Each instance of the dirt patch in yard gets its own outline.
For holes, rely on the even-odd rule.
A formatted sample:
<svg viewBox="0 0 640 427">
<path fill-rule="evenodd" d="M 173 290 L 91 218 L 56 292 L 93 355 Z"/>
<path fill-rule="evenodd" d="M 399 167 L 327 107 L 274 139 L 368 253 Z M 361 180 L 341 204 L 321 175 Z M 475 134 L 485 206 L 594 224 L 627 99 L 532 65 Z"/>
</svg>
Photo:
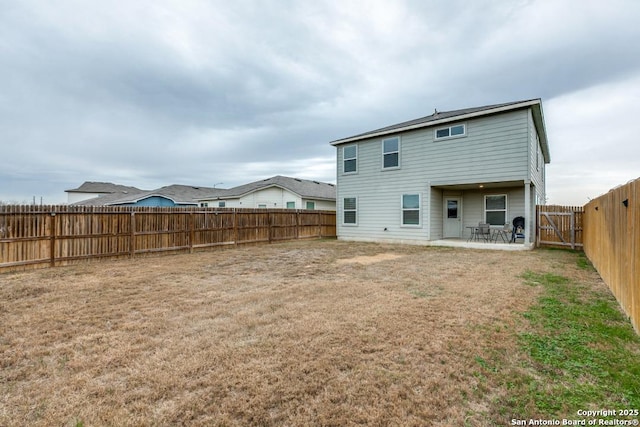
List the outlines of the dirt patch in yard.
<svg viewBox="0 0 640 427">
<path fill-rule="evenodd" d="M 325 240 L 242 247 L 194 254 L 99 262 L 29 272 L 0 274 L 0 425 L 181 425 L 273 426 L 288 425 L 390 425 L 417 426 L 486 425 L 493 400 L 508 390 L 486 388 L 478 374 L 478 362 L 498 352 L 507 356 L 515 350 L 514 330 L 521 326 L 522 314 L 541 290 L 523 284 L 519 276 L 526 270 L 586 274 L 571 266 L 572 255 L 560 251 L 508 252 L 353 243 Z"/>
<path fill-rule="evenodd" d="M 356 263 L 366 265 L 377 263 L 377 262 L 393 260 L 401 257 L 402 255 L 391 253 L 382 253 L 377 255 L 369 256 L 359 256 L 352 258 L 345 259 L 341 259 L 337 260 L 337 264 L 351 264 Z"/>
</svg>

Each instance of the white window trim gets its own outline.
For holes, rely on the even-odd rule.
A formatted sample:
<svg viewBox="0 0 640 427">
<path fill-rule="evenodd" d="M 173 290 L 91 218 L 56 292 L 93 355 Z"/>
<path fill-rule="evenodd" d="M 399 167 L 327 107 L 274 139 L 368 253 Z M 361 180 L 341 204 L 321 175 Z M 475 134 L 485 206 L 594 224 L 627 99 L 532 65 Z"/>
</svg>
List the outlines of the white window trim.
<svg viewBox="0 0 640 427">
<path fill-rule="evenodd" d="M 386 138 L 382 139 L 381 144 L 381 151 L 382 155 L 381 164 L 381 168 L 383 171 L 400 169 L 401 161 L 401 136 L 393 136 Z M 384 148 L 384 142 L 391 139 L 398 139 L 398 147 L 397 151 L 393 151 L 391 152 L 385 153 Z M 385 155 L 393 154 L 398 153 L 398 165 L 396 166 L 385 167 L 384 163 Z"/>
<path fill-rule="evenodd" d="M 354 227 L 358 225 L 358 198 L 354 196 L 345 196 L 347 197 L 342 197 L 342 208 L 341 223 L 343 226 L 350 227 Z M 355 212 L 355 223 L 345 223 L 344 221 L 345 207 L 344 200 L 347 199 L 354 199 L 355 201 L 355 209 L 350 209 L 347 211 L 351 211 Z"/>
<path fill-rule="evenodd" d="M 415 193 L 402 193 L 400 196 L 400 213 L 401 211 L 400 220 L 400 228 L 422 228 L 422 194 L 418 192 Z M 403 216 L 405 210 L 403 203 L 403 199 L 405 195 L 418 195 L 418 224 L 403 224 L 404 214 Z M 406 209 L 413 211 L 417 209 Z"/>
<path fill-rule="evenodd" d="M 356 144 L 349 144 L 351 145 L 346 145 L 342 147 L 342 172 L 344 175 L 357 174 L 358 170 L 358 145 Z M 351 159 L 355 159 L 355 164 L 356 166 L 354 171 L 345 171 L 345 161 L 348 160 L 353 160 Z M 347 159 L 345 157 L 345 149 L 350 147 L 354 147 L 355 149 L 355 158 L 351 158 Z"/>
<path fill-rule="evenodd" d="M 439 127 L 434 129 L 434 140 L 439 140 L 437 141 L 444 140 L 462 138 L 467 136 L 467 124 L 465 123 L 457 123 L 449 126 Z M 463 133 L 461 134 L 451 136 L 451 129 L 458 126 L 462 126 L 463 128 Z M 449 131 L 449 136 L 441 137 L 437 137 L 438 131 L 442 130 L 444 129 L 448 129 Z"/>
<path fill-rule="evenodd" d="M 490 210 L 487 210 L 487 197 L 499 196 L 503 196 L 505 199 L 505 206 L 504 210 L 505 214 L 505 223 L 510 222 L 508 212 L 508 195 L 506 194 L 485 194 L 483 200 L 483 205 L 484 221 L 486 221 L 487 215 L 487 211 L 492 212 L 503 211 L 501 210 L 494 209 Z M 500 225 L 500 226 L 504 226 L 504 224 L 501 224 L 497 225 L 493 225 L 497 227 Z"/>
<path fill-rule="evenodd" d="M 540 141 L 538 135 L 536 131 L 536 170 L 539 171 L 540 169 Z"/>
</svg>

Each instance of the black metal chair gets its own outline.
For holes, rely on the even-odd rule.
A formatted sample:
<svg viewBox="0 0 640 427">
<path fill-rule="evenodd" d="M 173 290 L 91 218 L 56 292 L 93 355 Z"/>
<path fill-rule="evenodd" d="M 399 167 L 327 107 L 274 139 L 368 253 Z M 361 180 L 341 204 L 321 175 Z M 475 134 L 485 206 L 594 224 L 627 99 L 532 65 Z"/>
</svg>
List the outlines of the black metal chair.
<svg viewBox="0 0 640 427">
<path fill-rule="evenodd" d="M 525 228 L 525 220 L 523 216 L 518 216 L 513 219 L 512 224 L 513 226 L 512 231 L 511 242 L 514 243 L 516 242 L 516 239 L 520 238 L 525 239 L 524 226 Z"/>
</svg>

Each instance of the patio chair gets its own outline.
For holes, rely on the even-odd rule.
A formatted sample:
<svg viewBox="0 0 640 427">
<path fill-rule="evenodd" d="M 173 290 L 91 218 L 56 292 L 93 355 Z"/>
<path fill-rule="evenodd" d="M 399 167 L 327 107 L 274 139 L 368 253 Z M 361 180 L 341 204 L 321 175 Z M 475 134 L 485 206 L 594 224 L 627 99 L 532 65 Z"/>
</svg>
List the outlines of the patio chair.
<svg viewBox="0 0 640 427">
<path fill-rule="evenodd" d="M 485 242 L 489 242 L 491 239 L 491 235 L 490 224 L 488 223 L 479 223 L 478 228 L 476 234 L 476 239 L 482 238 Z"/>
<path fill-rule="evenodd" d="M 513 225 L 511 241 L 513 243 L 515 243 L 518 238 L 522 238 L 523 240 L 525 239 L 525 235 L 524 231 L 525 221 L 524 217 L 520 216 L 513 218 Z"/>
<path fill-rule="evenodd" d="M 498 237 L 502 238 L 503 242 L 506 243 L 511 240 L 509 236 L 512 232 L 511 224 L 507 222 L 508 223 L 505 223 L 503 228 L 495 230 L 494 238 L 494 242 L 497 243 Z"/>
</svg>

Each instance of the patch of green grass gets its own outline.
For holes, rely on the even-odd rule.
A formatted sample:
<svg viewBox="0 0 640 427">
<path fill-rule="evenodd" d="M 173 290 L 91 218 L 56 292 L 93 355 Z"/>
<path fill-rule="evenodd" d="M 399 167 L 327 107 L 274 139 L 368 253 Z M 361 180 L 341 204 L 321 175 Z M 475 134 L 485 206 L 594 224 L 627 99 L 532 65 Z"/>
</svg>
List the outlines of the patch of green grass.
<svg viewBox="0 0 640 427">
<path fill-rule="evenodd" d="M 550 418 L 575 415 L 579 409 L 596 408 L 640 409 L 640 339 L 626 318 L 618 308 L 618 303 L 611 295 L 591 289 L 566 277 L 550 273 L 539 273 L 528 271 L 520 277 L 527 286 L 540 286 L 544 288 L 536 304 L 522 315 L 526 320 L 526 331 L 517 335 L 520 365 L 500 373 L 503 388 L 507 390 L 507 395 L 497 400 L 499 417 L 495 421 L 513 418 L 536 417 Z M 591 266 L 581 261 L 581 256 L 577 255 L 578 265 Z M 476 358 L 476 362 L 485 367 L 483 361 Z M 485 374 L 490 374 L 491 369 L 485 369 Z"/>
<path fill-rule="evenodd" d="M 594 267 L 584 252 L 579 252 L 576 261 L 578 267 L 584 270 L 592 271 L 596 271 Z"/>
</svg>

